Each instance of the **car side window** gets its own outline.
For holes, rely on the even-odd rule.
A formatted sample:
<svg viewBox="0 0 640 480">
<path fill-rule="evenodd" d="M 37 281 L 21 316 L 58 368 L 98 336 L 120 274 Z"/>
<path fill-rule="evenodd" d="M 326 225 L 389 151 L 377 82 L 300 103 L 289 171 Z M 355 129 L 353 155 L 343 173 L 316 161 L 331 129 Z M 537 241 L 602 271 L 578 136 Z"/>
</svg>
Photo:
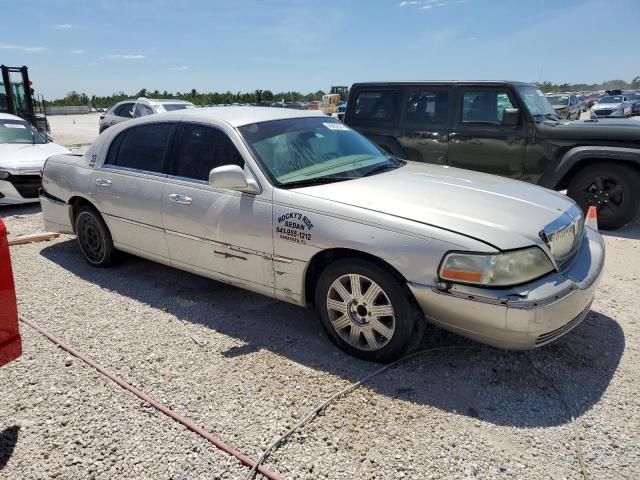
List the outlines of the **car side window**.
<svg viewBox="0 0 640 480">
<path fill-rule="evenodd" d="M 448 122 L 449 106 L 449 95 L 447 91 L 437 91 L 418 89 L 414 89 L 408 91 L 404 108 L 404 115 L 403 122 L 414 124 L 441 124 Z"/>
<path fill-rule="evenodd" d="M 377 122 L 391 122 L 395 117 L 397 101 L 397 92 L 393 90 L 386 90 L 372 91 L 360 91 L 356 98 L 354 109 L 354 118 L 356 121 Z"/>
<path fill-rule="evenodd" d="M 153 114 L 154 113 L 152 109 L 148 106 L 141 103 L 137 103 L 135 106 L 134 115 L 135 118 L 137 118 Z"/>
<path fill-rule="evenodd" d="M 117 116 L 127 118 L 132 118 L 132 116 L 131 112 L 133 108 L 134 104 L 132 103 L 126 103 L 122 105 L 113 113 Z"/>
<path fill-rule="evenodd" d="M 173 126 L 170 122 L 137 126 L 127 129 L 114 140 L 111 145 L 104 164 L 156 173 L 164 173 L 164 155 Z"/>
<path fill-rule="evenodd" d="M 214 128 L 200 125 L 186 124 L 183 129 L 180 141 L 175 169 L 175 175 L 181 177 L 208 182 L 210 170 L 225 165 L 237 165 L 244 169 L 244 161 L 233 143 L 225 133 Z"/>
<path fill-rule="evenodd" d="M 462 110 L 462 123 L 478 123 L 501 124 L 505 108 L 514 108 L 507 92 L 496 90 L 469 90 L 464 92 Z"/>
</svg>

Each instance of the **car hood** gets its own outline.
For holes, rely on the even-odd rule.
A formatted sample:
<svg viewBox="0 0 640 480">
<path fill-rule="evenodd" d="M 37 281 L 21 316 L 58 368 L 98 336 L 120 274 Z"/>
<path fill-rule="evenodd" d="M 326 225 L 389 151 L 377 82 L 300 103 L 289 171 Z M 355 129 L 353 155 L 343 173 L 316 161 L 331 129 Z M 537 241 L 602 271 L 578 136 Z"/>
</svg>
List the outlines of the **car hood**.
<svg viewBox="0 0 640 480">
<path fill-rule="evenodd" d="M 628 119 L 598 119 L 597 121 L 589 120 L 585 120 L 569 122 L 559 122 L 556 124 L 538 124 L 537 128 L 544 137 L 557 139 L 562 141 L 575 140 L 601 141 L 605 142 L 620 141 L 630 142 L 640 146 L 640 122 Z"/>
<path fill-rule="evenodd" d="M 403 218 L 456 232 L 481 241 L 502 250 L 520 248 L 542 243 L 539 233 L 573 206 L 574 202 L 566 196 L 531 184 L 466 170 L 407 161 L 405 166 L 389 172 L 353 180 L 296 189 L 298 193 Z"/>
<path fill-rule="evenodd" d="M 49 157 L 57 154 L 70 153 L 67 148 L 54 143 L 38 144 L 16 144 L 0 143 L 0 169 L 41 169 L 45 160 Z"/>
</svg>

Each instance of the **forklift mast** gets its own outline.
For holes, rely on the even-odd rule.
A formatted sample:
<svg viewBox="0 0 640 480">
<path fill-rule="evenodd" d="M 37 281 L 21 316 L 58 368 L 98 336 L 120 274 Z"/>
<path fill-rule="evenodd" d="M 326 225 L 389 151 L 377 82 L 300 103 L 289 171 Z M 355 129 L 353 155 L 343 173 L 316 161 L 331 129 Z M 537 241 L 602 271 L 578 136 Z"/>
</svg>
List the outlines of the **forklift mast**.
<svg viewBox="0 0 640 480">
<path fill-rule="evenodd" d="M 34 94 L 28 74 L 28 69 L 26 66 L 18 67 L 9 67 L 4 65 L 0 65 L 0 69 L 2 75 L 0 87 L 0 113 L 7 113 L 18 116 L 29 122 L 37 128 L 41 133 L 47 133 L 50 131 L 46 115 L 46 109 L 43 98 L 39 102 L 34 99 Z M 38 108 L 36 112 L 36 104 Z"/>
</svg>

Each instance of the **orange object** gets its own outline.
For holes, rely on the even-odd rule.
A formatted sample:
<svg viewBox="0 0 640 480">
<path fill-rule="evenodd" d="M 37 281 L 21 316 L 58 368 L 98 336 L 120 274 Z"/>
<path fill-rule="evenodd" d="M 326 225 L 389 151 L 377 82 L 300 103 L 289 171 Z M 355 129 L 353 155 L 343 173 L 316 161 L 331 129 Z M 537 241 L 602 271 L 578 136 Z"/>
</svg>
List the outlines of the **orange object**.
<svg viewBox="0 0 640 480">
<path fill-rule="evenodd" d="M 22 344 L 18 324 L 18 316 L 14 281 L 10 259 L 6 228 L 1 218 L 0 221 L 0 367 L 19 357 L 22 353 Z"/>
<path fill-rule="evenodd" d="M 597 231 L 598 230 L 597 211 L 595 206 L 590 206 L 588 210 L 586 219 L 585 224 L 593 229 Z"/>
</svg>

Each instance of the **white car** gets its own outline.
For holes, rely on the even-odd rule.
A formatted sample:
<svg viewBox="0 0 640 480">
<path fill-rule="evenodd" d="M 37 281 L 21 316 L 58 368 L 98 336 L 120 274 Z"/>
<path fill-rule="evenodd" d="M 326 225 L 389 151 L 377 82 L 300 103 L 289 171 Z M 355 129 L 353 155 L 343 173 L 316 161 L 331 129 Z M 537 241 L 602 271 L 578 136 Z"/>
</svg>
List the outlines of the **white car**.
<svg viewBox="0 0 640 480">
<path fill-rule="evenodd" d="M 195 105 L 188 101 L 172 99 L 150 99 L 145 97 L 141 97 L 136 100 L 127 100 L 120 102 L 115 105 L 104 114 L 100 116 L 99 125 L 99 133 L 101 133 L 109 127 L 128 120 L 155 114 L 169 112 L 179 110 L 195 108 Z"/>
<path fill-rule="evenodd" d="M 588 315 L 604 262 L 604 243 L 597 231 L 585 226 L 581 210 L 570 198 L 537 186 L 471 171 L 402 160 L 387 154 L 348 126 L 319 112 L 259 107 L 231 107 L 185 110 L 154 115 L 121 124 L 103 133 L 83 156 L 58 155 L 50 158 L 44 167 L 41 201 L 46 231 L 77 234 L 79 248 L 91 266 L 109 267 L 120 250 L 299 305 L 313 304 L 330 338 L 343 350 L 367 360 L 391 361 L 419 342 L 427 319 L 448 329 L 487 344 L 510 349 L 534 348 L 552 342 L 578 325 Z"/>
<path fill-rule="evenodd" d="M 41 186 L 41 178 L 40 173 L 45 161 L 49 156 L 71 152 L 68 149 L 49 141 L 30 124 L 19 117 L 13 115 L 0 113 L 0 204 L 14 204 L 34 202 L 39 202 L 38 191 Z"/>
</svg>

